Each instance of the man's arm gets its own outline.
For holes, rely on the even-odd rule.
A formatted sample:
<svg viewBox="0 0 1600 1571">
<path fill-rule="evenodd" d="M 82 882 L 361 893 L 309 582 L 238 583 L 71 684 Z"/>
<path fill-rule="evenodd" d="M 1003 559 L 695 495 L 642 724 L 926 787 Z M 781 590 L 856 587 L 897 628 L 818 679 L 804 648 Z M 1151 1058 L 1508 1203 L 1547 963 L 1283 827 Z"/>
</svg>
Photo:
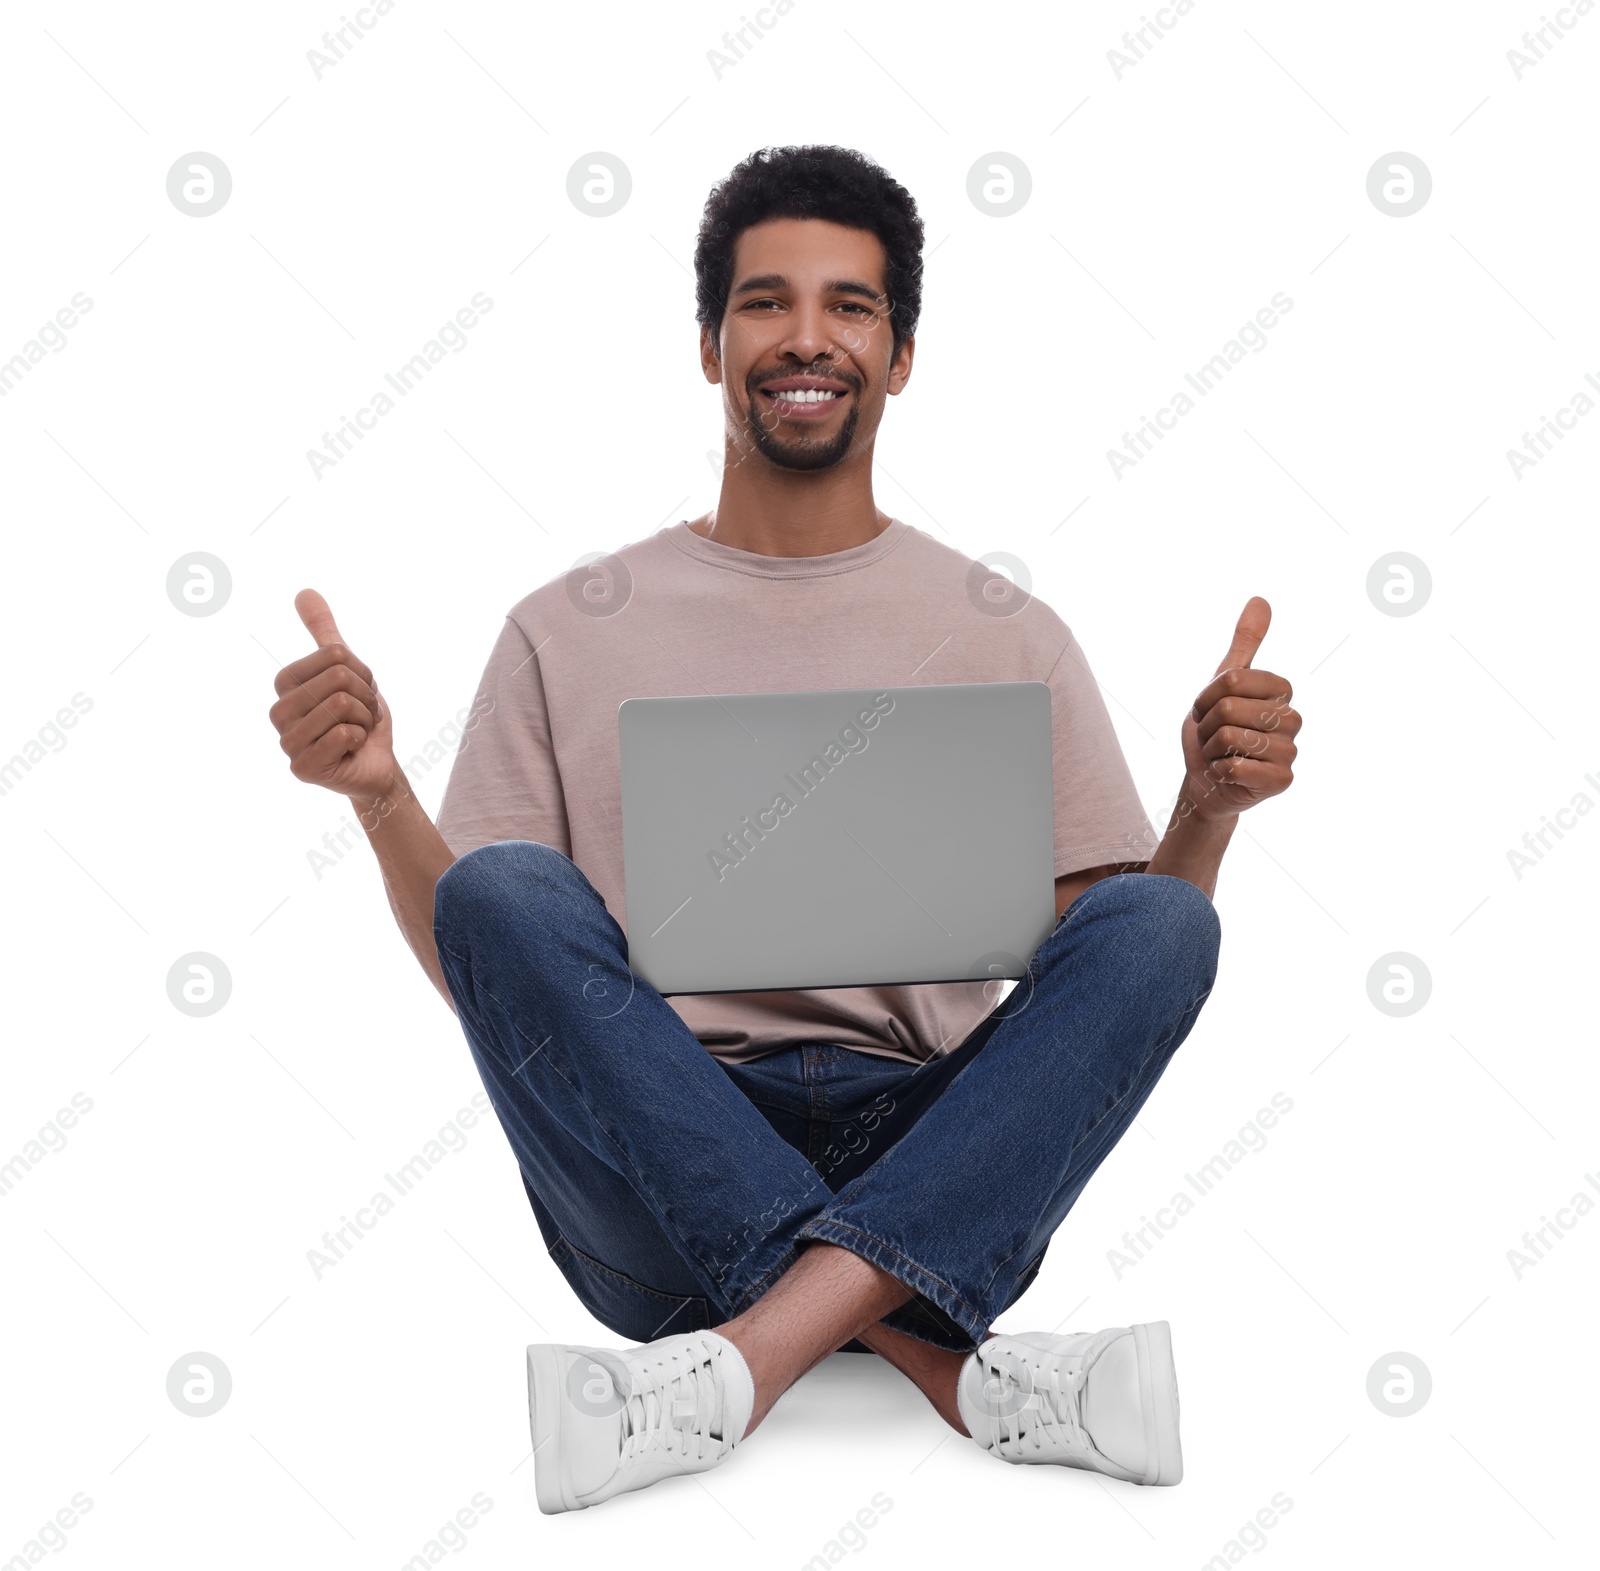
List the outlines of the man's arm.
<svg viewBox="0 0 1600 1571">
<path fill-rule="evenodd" d="M 352 799 L 377 859 L 392 912 L 415 957 L 454 1013 L 455 1007 L 441 969 L 433 933 L 434 894 L 438 879 L 456 858 L 401 774 L 388 791 L 366 798 Z"/>
<path fill-rule="evenodd" d="M 455 1010 L 438 961 L 432 930 L 435 884 L 456 858 L 411 791 L 393 751 L 393 717 L 371 671 L 344 643 L 325 599 L 308 588 L 296 596 L 295 607 L 318 645 L 314 652 L 284 667 L 276 677 L 277 700 L 268 712 L 295 777 L 349 797 L 378 858 L 391 908 L 411 949 L 451 1009 Z"/>
<path fill-rule="evenodd" d="M 1117 874 L 1134 872 L 1163 874 L 1187 879 L 1212 898 L 1222 857 L 1232 834 L 1235 820 L 1231 818 L 1218 822 L 1201 820 L 1185 797 L 1180 797 L 1166 832 L 1149 861 L 1106 864 L 1059 877 L 1055 881 L 1057 921 L 1078 895 L 1100 879 Z"/>
<path fill-rule="evenodd" d="M 1148 862 L 1104 865 L 1060 877 L 1055 881 L 1057 920 L 1075 897 L 1099 879 L 1117 873 L 1137 871 L 1185 878 L 1212 898 L 1221 862 L 1240 812 L 1289 787 L 1303 717 L 1289 705 L 1293 687 L 1285 678 L 1249 665 L 1270 626 L 1270 607 L 1262 597 L 1251 597 L 1239 619 L 1229 651 L 1185 718 L 1181 737 L 1186 771 L 1167 829 Z"/>
<path fill-rule="evenodd" d="M 1180 877 L 1192 882 L 1210 898 L 1214 895 L 1220 863 L 1236 824 L 1236 816 L 1217 820 L 1202 818 L 1187 794 L 1180 793 L 1166 831 L 1151 858 L 1140 870 L 1149 873 Z"/>
</svg>

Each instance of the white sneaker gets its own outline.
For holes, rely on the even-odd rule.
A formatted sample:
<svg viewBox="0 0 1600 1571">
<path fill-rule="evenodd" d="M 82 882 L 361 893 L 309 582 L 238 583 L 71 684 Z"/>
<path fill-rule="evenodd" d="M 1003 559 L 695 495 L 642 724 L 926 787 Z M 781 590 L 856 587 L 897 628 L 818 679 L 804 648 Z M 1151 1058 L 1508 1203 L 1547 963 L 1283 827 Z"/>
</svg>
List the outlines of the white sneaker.
<svg viewBox="0 0 1600 1571">
<path fill-rule="evenodd" d="M 541 1343 L 527 1347 L 529 1398 L 538 1506 L 547 1514 L 583 1508 L 676 1474 L 703 1472 L 725 1460 L 744 1435 L 753 1409 L 753 1381 L 743 1356 L 731 1342 L 710 1330 L 667 1337 L 636 1347 L 617 1350 Z"/>
<path fill-rule="evenodd" d="M 1012 1463 L 1049 1463 L 1094 1470 L 1125 1481 L 1151 1485 L 1176 1485 L 1182 1477 L 1178 1395 L 1168 1322 L 1159 1321 L 1090 1333 L 1001 1335 L 988 1338 L 963 1366 L 958 1383 L 958 1411 L 975 1441 L 992 1454 Z"/>
</svg>

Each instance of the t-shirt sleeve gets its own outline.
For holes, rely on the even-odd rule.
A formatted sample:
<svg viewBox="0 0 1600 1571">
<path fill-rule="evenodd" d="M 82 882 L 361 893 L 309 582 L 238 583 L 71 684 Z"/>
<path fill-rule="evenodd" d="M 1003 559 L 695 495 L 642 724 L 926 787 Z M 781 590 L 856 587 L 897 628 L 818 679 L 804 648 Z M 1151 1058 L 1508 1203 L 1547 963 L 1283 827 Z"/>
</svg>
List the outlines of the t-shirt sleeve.
<svg viewBox="0 0 1600 1571">
<path fill-rule="evenodd" d="M 1055 876 L 1106 864 L 1148 861 L 1159 841 L 1145 813 L 1098 684 L 1075 637 L 1065 629 L 1066 644 L 1046 679 L 1051 691 L 1053 741 Z"/>
<path fill-rule="evenodd" d="M 541 669 L 533 644 L 516 620 L 508 616 L 492 649 L 455 755 L 437 818 L 438 832 L 455 855 L 504 839 L 538 841 L 571 856 L 570 833 L 560 774 L 555 758 Z"/>
</svg>

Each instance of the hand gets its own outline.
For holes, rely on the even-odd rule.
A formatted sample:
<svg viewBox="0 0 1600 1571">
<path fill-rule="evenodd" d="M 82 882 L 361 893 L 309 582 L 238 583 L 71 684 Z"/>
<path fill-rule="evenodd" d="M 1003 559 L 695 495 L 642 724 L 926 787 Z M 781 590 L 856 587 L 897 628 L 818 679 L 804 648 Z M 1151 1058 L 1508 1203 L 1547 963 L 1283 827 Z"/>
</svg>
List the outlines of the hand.
<svg viewBox="0 0 1600 1571">
<path fill-rule="evenodd" d="M 314 652 L 282 668 L 275 679 L 278 699 L 268 710 L 295 777 L 352 798 L 371 798 L 389 795 L 401 779 L 392 746 L 392 715 L 380 698 L 371 671 L 345 645 L 325 599 L 313 589 L 304 589 L 295 598 L 295 608 L 318 645 Z"/>
<path fill-rule="evenodd" d="M 1182 738 L 1186 775 L 1182 795 L 1200 818 L 1214 822 L 1229 819 L 1262 800 L 1285 791 L 1292 781 L 1292 763 L 1298 751 L 1293 739 L 1302 727 L 1302 716 L 1288 704 L 1293 689 L 1285 678 L 1250 665 L 1270 626 L 1271 607 L 1262 597 L 1252 596 L 1238 620 L 1229 651 L 1183 721 Z"/>
</svg>

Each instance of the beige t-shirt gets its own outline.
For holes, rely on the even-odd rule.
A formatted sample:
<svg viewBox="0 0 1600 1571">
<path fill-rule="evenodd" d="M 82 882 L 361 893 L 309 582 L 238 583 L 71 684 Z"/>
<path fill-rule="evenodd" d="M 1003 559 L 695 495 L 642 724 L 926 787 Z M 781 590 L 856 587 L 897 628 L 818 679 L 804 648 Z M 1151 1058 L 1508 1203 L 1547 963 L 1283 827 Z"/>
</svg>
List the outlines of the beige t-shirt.
<svg viewBox="0 0 1600 1571">
<path fill-rule="evenodd" d="M 489 658 L 442 800 L 437 828 L 455 855 L 500 840 L 531 839 L 561 850 L 583 871 L 626 933 L 617 710 L 630 697 L 1040 680 L 1052 689 L 1055 876 L 1103 864 L 1148 861 L 1156 843 L 1097 684 L 1070 629 L 1042 600 L 1008 588 L 992 572 L 915 527 L 894 519 L 875 539 L 841 551 L 807 557 L 770 557 L 701 537 L 680 520 L 598 562 L 551 579 L 511 608 Z M 993 1008 L 999 989 L 981 981 L 673 996 L 666 1000 L 710 1053 L 732 1062 L 784 1045 L 823 1042 L 916 1063 L 954 1049 Z"/>
</svg>

